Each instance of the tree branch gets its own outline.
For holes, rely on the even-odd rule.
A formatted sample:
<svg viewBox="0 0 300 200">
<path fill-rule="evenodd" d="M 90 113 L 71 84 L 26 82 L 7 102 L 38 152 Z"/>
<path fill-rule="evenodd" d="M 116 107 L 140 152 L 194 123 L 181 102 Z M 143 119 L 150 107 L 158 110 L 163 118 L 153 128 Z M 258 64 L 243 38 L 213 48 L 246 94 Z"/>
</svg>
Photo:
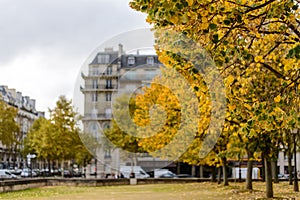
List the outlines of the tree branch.
<svg viewBox="0 0 300 200">
<path fill-rule="evenodd" d="M 236 5 L 244 7 L 251 9 L 252 7 L 245 4 L 239 4 L 233 1 L 229 0 L 230 1 L 226 1 L 235 5 Z"/>
<path fill-rule="evenodd" d="M 276 77 L 284 79 L 286 77 L 283 75 L 279 72 L 273 68 L 269 65 L 265 63 L 261 62 L 257 62 L 261 64 L 266 68 L 272 72 L 276 75 Z"/>
<path fill-rule="evenodd" d="M 287 24 L 288 26 L 298 37 L 300 40 L 300 32 L 297 28 L 297 26 L 296 28 L 293 24 L 289 23 Z"/>
<path fill-rule="evenodd" d="M 265 3 L 255 7 L 253 7 L 245 11 L 244 14 L 246 14 L 250 12 L 264 7 L 275 1 L 276 0 L 270 0 L 266 2 Z"/>
</svg>

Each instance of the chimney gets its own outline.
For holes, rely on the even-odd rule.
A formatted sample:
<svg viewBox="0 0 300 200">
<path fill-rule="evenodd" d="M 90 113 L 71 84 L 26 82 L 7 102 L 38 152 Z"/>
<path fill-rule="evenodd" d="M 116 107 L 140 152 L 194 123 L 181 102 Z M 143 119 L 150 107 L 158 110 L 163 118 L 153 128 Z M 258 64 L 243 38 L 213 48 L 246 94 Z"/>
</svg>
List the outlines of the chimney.
<svg viewBox="0 0 300 200">
<path fill-rule="evenodd" d="M 120 43 L 118 46 L 118 57 L 122 57 L 120 56 L 123 55 L 123 45 Z"/>
<path fill-rule="evenodd" d="M 35 109 L 36 104 L 36 100 L 34 99 L 30 99 L 30 102 L 32 109 Z"/>
<path fill-rule="evenodd" d="M 12 88 L 14 89 L 9 89 L 9 91 L 10 91 L 13 98 L 16 98 L 16 89 Z"/>
<path fill-rule="evenodd" d="M 106 52 L 113 52 L 113 48 L 111 47 L 107 47 L 103 50 Z"/>
</svg>

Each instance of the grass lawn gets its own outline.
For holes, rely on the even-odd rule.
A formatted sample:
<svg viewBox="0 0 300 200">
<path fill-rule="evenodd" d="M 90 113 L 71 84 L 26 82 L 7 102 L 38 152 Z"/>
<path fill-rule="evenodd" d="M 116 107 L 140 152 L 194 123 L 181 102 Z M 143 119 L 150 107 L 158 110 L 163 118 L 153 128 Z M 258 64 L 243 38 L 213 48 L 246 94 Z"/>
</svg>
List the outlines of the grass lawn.
<svg viewBox="0 0 300 200">
<path fill-rule="evenodd" d="M 264 183 L 257 182 L 253 184 L 255 189 L 252 193 L 244 190 L 244 183 L 230 183 L 230 186 L 224 187 L 215 183 L 203 183 L 181 184 L 165 184 L 145 185 L 123 186 L 90 187 L 46 187 L 38 188 L 15 192 L 5 193 L 0 194 L 0 199 L 23 200 L 48 200 L 52 199 L 59 200 L 99 200 L 97 199 L 106 200 L 132 200 L 136 199 L 141 200 L 174 200 L 219 200 L 226 200 L 231 199 L 231 200 L 254 199 L 264 199 L 265 194 L 264 191 L 265 190 Z M 277 199 L 300 199 L 300 194 L 292 192 L 294 186 L 290 186 L 285 181 L 284 183 L 274 184 L 274 192 Z"/>
</svg>

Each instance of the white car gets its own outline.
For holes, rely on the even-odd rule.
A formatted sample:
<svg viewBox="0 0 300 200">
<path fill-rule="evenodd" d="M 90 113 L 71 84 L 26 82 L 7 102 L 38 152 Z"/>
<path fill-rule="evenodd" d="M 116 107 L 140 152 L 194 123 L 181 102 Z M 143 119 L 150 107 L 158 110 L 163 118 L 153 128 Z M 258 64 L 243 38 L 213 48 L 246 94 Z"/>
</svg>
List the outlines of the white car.
<svg viewBox="0 0 300 200">
<path fill-rule="evenodd" d="M 3 179 L 12 179 L 17 178 L 17 176 L 13 174 L 8 170 L 6 169 L 1 169 L 0 172 L 0 178 Z"/>
<path fill-rule="evenodd" d="M 28 168 L 24 168 L 21 173 L 21 177 L 34 177 L 38 175 L 35 173 L 35 172 Z"/>
<path fill-rule="evenodd" d="M 137 178 L 148 178 L 150 177 L 149 174 L 148 174 L 139 166 L 120 166 L 120 173 L 123 174 L 124 178 L 130 178 L 132 173 L 134 173 L 134 177 Z"/>
</svg>

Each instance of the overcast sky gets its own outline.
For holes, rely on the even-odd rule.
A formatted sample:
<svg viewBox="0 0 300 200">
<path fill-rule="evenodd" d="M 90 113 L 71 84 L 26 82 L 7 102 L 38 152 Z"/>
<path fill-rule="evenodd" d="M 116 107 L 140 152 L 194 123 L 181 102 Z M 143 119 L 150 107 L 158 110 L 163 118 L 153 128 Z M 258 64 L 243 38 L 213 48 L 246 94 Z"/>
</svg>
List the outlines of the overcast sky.
<svg viewBox="0 0 300 200">
<path fill-rule="evenodd" d="M 148 28 L 149 26 L 145 21 L 146 16 L 133 10 L 128 6 L 129 0 L 70 0 L 66 1 L 56 0 L 0 0 L 0 85 L 6 85 L 10 88 L 14 88 L 25 96 L 29 96 L 36 100 L 36 106 L 39 111 L 47 111 L 48 107 L 53 108 L 59 95 L 65 95 L 72 99 L 76 79 L 81 67 L 92 51 L 105 41 L 120 33 L 140 28 Z"/>
</svg>

